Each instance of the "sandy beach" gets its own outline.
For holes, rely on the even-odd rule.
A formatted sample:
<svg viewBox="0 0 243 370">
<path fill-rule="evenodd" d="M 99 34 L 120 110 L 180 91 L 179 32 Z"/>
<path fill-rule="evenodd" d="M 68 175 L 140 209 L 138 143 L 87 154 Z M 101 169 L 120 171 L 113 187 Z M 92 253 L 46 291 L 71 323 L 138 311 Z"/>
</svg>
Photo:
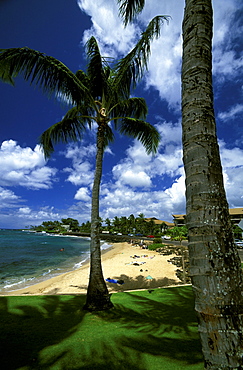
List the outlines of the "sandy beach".
<svg viewBox="0 0 243 370">
<path fill-rule="evenodd" d="M 164 256 L 154 251 L 150 251 L 128 243 L 114 243 L 111 248 L 102 253 L 102 263 L 104 278 L 117 279 L 122 279 L 125 283 L 122 285 L 107 282 L 108 289 L 111 293 L 119 291 L 126 291 L 138 289 L 147 289 L 177 284 L 181 282 L 176 276 L 175 272 L 177 267 L 167 261 L 174 255 Z M 3 293 L 0 295 L 42 295 L 65 294 L 85 294 L 87 289 L 89 276 L 89 262 L 78 269 L 58 276 L 32 286 L 19 290 Z"/>
</svg>

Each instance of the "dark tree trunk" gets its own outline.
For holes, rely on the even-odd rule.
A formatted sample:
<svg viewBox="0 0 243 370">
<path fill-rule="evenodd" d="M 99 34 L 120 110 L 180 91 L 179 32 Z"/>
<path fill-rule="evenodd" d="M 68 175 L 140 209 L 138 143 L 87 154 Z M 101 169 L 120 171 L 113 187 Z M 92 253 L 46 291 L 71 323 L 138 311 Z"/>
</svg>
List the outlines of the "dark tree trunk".
<svg viewBox="0 0 243 370">
<path fill-rule="evenodd" d="M 92 193 L 91 223 L 91 232 L 90 255 L 90 270 L 89 283 L 87 293 L 86 303 L 84 307 L 85 310 L 94 311 L 100 311 L 109 309 L 113 307 L 113 305 L 110 300 L 110 296 L 106 285 L 104 279 L 102 270 L 101 259 L 100 241 L 99 232 L 99 199 L 100 187 L 102 172 L 103 157 L 104 149 L 104 136 L 103 123 L 100 123 L 98 128 L 97 139 L 97 143 L 96 166 L 94 179 Z"/>
<path fill-rule="evenodd" d="M 205 362 L 205 369 L 243 369 L 243 338 L 242 331 L 243 327 L 242 318 L 243 309 L 242 292 L 242 272 L 238 253 L 234 243 L 232 230 L 223 182 L 222 170 L 216 133 L 213 103 L 212 78 L 212 29 L 213 21 L 211 0 L 186 0 L 186 5 L 183 24 L 183 54 L 182 77 L 182 103 L 183 149 L 186 178 L 187 222 L 189 241 L 190 272 L 195 298 L 195 307 L 199 322 L 199 330 Z"/>
</svg>

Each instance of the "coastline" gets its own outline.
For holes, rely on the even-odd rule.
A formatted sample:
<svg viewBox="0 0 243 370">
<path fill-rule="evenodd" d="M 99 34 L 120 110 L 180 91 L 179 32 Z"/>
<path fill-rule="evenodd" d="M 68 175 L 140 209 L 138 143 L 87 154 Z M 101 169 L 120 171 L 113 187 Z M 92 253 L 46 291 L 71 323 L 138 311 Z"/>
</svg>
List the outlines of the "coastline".
<svg viewBox="0 0 243 370">
<path fill-rule="evenodd" d="M 124 291 L 142 289 L 147 289 L 180 284 L 181 282 L 176 276 L 175 272 L 177 268 L 167 261 L 169 256 L 163 256 L 156 252 L 141 248 L 137 245 L 133 245 L 126 242 L 117 242 L 102 251 L 102 265 L 104 278 L 125 280 L 123 285 L 116 284 L 107 282 L 109 292 L 112 293 L 119 291 Z M 38 295 L 73 294 L 86 294 L 89 277 L 89 259 L 82 266 L 75 270 L 56 276 L 44 281 L 22 289 L 0 293 L 0 296 Z"/>
</svg>

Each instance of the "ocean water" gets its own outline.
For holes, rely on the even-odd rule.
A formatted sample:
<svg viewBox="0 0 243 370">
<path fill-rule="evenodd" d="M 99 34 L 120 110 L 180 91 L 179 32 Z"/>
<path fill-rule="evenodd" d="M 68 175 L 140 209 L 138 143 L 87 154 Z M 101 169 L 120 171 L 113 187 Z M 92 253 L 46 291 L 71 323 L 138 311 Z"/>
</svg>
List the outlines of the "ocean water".
<svg viewBox="0 0 243 370">
<path fill-rule="evenodd" d="M 89 258 L 89 252 L 90 242 L 89 238 L 53 235 L 28 231 L 12 230 L 4 229 L 0 231 L 0 293 L 20 289 L 32 285 L 63 273 L 77 269 Z M 109 244 L 103 243 L 102 249 L 108 248 Z M 60 251 L 63 247 L 65 251 Z"/>
</svg>

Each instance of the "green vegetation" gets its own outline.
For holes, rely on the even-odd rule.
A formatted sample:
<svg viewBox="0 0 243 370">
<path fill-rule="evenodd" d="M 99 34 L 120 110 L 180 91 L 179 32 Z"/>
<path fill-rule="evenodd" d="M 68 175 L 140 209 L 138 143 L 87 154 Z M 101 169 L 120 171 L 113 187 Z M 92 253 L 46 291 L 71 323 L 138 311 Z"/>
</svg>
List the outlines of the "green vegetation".
<svg viewBox="0 0 243 370">
<path fill-rule="evenodd" d="M 153 240 L 154 243 L 161 243 L 161 235 L 170 235 L 172 240 L 183 240 L 187 238 L 187 228 L 184 226 L 180 227 L 176 227 L 169 229 L 165 223 L 160 224 L 156 224 L 153 220 L 147 221 L 144 215 L 140 214 L 136 217 L 132 214 L 128 217 L 124 216 L 118 217 L 116 216 L 112 219 L 106 218 L 104 221 L 100 216 L 99 221 L 100 232 L 104 231 L 113 234 L 122 233 L 120 234 L 126 235 L 131 234 L 140 236 L 155 235 L 155 238 Z M 91 221 L 83 222 L 80 226 L 78 220 L 67 218 L 60 221 L 44 221 L 41 225 L 37 226 L 31 226 L 31 229 L 41 232 L 42 231 L 57 233 L 74 232 L 91 233 Z"/>
<path fill-rule="evenodd" d="M 41 232 L 41 231 L 45 231 L 49 233 L 64 233 L 68 231 L 76 232 L 80 231 L 79 221 L 72 218 L 68 218 L 66 219 L 61 219 L 61 223 L 60 221 L 44 221 L 41 225 L 37 226 L 31 226 L 31 229 Z"/>
<path fill-rule="evenodd" d="M 153 251 L 158 249 L 160 248 L 164 248 L 165 246 L 164 244 L 160 243 L 152 243 L 148 245 L 148 249 Z"/>
<path fill-rule="evenodd" d="M 235 240 L 236 239 L 240 239 L 240 240 L 242 239 L 242 235 L 243 231 L 238 225 L 233 225 L 233 231 Z"/>
<path fill-rule="evenodd" d="M 140 291 L 129 293 L 119 293 L 111 295 L 114 308 L 106 312 L 89 313 L 81 309 L 85 301 L 85 296 L 17 296 L 0 297 L 1 317 L 1 364 L 3 369 L 19 369 L 23 370 L 38 369 L 55 370 L 66 369 L 70 370 L 93 369 L 121 370 L 130 368 L 134 370 L 203 370 L 203 361 L 197 329 L 197 322 L 193 307 L 193 295 L 191 287 L 170 288 Z"/>
</svg>

